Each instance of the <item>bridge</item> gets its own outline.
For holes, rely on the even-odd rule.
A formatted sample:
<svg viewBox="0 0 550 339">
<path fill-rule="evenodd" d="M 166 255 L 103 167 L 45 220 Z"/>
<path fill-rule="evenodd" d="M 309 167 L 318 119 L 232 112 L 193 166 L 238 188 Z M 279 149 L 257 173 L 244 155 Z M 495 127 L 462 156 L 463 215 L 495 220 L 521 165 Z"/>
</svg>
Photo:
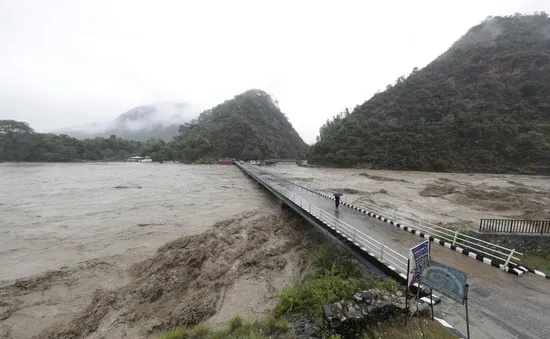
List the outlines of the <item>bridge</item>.
<svg viewBox="0 0 550 339">
<path fill-rule="evenodd" d="M 422 241 L 422 237 L 442 246 L 432 244 L 431 255 L 433 259 L 467 273 L 469 286 L 469 313 L 471 333 L 471 338 L 548 338 L 550 331 L 550 301 L 549 282 L 512 264 L 511 259 L 516 257 L 514 251 L 488 243 L 477 244 L 473 240 L 457 239 L 457 233 L 454 234 L 454 244 L 442 235 L 441 230 L 426 231 L 428 226 L 412 228 L 347 202 L 336 211 L 334 204 L 327 193 L 311 187 L 305 187 L 273 174 L 264 168 L 236 163 L 237 167 L 257 183 L 290 208 L 324 233 L 350 250 L 360 262 L 376 272 L 385 274 L 403 282 L 406 282 L 407 258 L 408 250 Z M 463 307 L 444 297 L 440 297 L 442 301 L 437 307 L 437 312 L 443 314 L 445 319 L 464 333 L 466 326 L 466 317 Z M 460 241 L 469 245 L 460 247 Z"/>
</svg>

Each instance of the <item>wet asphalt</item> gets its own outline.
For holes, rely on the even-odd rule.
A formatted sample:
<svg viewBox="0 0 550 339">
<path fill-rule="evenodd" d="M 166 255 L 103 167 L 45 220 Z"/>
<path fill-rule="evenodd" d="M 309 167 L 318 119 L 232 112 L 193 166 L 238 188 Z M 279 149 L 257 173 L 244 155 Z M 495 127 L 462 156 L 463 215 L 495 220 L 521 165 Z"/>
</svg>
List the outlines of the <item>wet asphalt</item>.
<svg viewBox="0 0 550 339">
<path fill-rule="evenodd" d="M 434 260 L 448 265 L 464 272 L 468 275 L 469 293 L 468 303 L 471 338 L 509 339 L 514 338 L 539 339 L 550 338 L 550 281 L 527 272 L 520 276 L 515 276 L 455 251 L 432 243 L 431 256 Z M 342 205 L 337 213 L 333 201 L 308 191 L 264 172 L 263 175 L 276 182 L 299 197 L 331 214 L 335 217 L 383 243 L 406 257 L 410 248 L 425 240 L 384 222 Z M 442 302 L 435 307 L 436 316 L 443 318 L 461 332 L 466 335 L 466 314 L 464 306 L 442 296 Z"/>
</svg>

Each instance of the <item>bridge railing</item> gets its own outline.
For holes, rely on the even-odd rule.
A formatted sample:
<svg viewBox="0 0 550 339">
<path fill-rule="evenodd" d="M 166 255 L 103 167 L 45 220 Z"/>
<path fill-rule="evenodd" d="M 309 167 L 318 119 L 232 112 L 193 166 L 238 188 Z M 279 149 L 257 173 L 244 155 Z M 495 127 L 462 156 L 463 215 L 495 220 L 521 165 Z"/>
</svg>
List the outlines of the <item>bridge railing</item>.
<svg viewBox="0 0 550 339">
<path fill-rule="evenodd" d="M 301 196 L 297 196 L 292 192 L 280 185 L 275 181 L 270 179 L 247 167 L 240 166 L 257 180 L 270 187 L 274 190 L 288 199 L 301 208 L 356 245 L 371 256 L 375 258 L 389 267 L 394 269 L 403 276 L 406 277 L 407 271 L 407 258 L 386 245 L 362 232 L 355 227 L 348 224 L 320 208 Z"/>
<path fill-rule="evenodd" d="M 298 197 L 293 193 L 271 180 L 267 179 L 267 183 L 278 192 L 286 197 L 307 212 L 316 217 L 328 226 L 335 229 L 336 232 L 341 234 L 372 256 L 384 263 L 397 269 L 401 273 L 405 274 L 407 270 L 407 258 L 386 245 L 362 232 L 355 227 L 346 223 L 301 197 Z"/>
<path fill-rule="evenodd" d="M 480 219 L 479 231 L 483 232 L 522 233 L 534 234 L 532 233 L 541 234 L 550 234 L 550 220 L 527 220 L 505 219 Z"/>
<path fill-rule="evenodd" d="M 487 257 L 501 262 L 507 266 L 510 264 L 517 265 L 514 261 L 519 262 L 523 254 L 515 250 L 480 239 L 457 230 L 453 230 L 418 219 L 414 219 L 409 216 L 404 215 L 394 210 L 385 209 L 375 205 L 355 200 L 348 203 L 370 212 L 389 218 L 393 217 L 393 221 L 433 236 L 444 241 L 452 244 L 458 247 L 467 248 L 475 252 L 482 254 Z M 323 190 L 315 189 L 318 191 L 323 191 L 332 194 L 330 190 Z M 346 196 L 343 202 L 348 202 Z M 313 188 L 309 187 L 310 191 Z"/>
</svg>

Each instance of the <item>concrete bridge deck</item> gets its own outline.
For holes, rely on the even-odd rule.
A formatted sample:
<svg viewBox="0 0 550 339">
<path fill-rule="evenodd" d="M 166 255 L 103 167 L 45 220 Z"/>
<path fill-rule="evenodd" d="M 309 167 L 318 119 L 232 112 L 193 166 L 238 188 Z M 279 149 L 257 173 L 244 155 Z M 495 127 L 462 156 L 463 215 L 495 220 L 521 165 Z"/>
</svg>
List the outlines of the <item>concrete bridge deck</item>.
<svg viewBox="0 0 550 339">
<path fill-rule="evenodd" d="M 470 288 L 469 295 L 469 317 L 472 338 L 489 338 L 493 339 L 510 338 L 550 338 L 550 284 L 545 280 L 530 274 L 515 276 L 446 248 L 439 246 L 431 246 L 431 258 L 467 273 Z M 349 225 L 379 241 L 403 256 L 407 256 L 409 248 L 420 243 L 421 239 L 377 219 L 372 218 L 355 210 L 341 205 L 338 212 L 335 208 L 333 201 L 313 193 L 261 169 L 246 165 L 239 165 L 245 171 L 251 171 L 256 175 L 270 183 L 273 189 L 290 192 L 302 202 L 308 203 L 321 209 L 327 214 Z M 443 297 L 442 303 L 436 306 L 436 312 L 442 313 L 443 318 L 465 333 L 466 324 L 464 306 Z"/>
</svg>

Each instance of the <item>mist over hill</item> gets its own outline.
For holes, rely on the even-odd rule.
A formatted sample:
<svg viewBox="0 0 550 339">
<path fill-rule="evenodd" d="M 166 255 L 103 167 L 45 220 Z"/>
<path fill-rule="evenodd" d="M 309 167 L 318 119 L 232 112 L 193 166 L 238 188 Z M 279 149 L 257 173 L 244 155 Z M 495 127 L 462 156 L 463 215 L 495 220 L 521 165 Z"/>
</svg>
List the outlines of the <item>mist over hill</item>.
<svg viewBox="0 0 550 339">
<path fill-rule="evenodd" d="M 124 139 L 141 141 L 156 138 L 162 139 L 167 141 L 178 135 L 179 126 L 191 120 L 197 116 L 197 112 L 188 104 L 184 103 L 161 103 L 163 104 L 145 105 L 136 107 L 122 114 L 112 121 L 108 122 L 70 127 L 59 130 L 57 133 L 64 134 L 81 139 L 97 137 L 107 137 L 115 135 Z"/>
</svg>

